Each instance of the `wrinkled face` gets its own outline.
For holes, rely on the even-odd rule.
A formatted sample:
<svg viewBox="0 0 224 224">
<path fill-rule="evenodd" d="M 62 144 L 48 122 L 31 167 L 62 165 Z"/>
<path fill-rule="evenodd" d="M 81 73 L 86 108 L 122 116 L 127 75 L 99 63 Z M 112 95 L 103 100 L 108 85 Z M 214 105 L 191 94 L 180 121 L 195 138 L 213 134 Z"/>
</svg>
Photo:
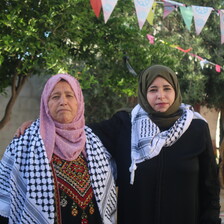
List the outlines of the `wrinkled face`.
<svg viewBox="0 0 224 224">
<path fill-rule="evenodd" d="M 171 84 L 165 79 L 161 77 L 158 77 L 154 79 L 154 80 L 148 88 L 147 93 L 147 100 L 150 105 L 155 111 L 160 112 L 166 112 L 170 106 L 174 103 L 175 97 L 175 91 Z"/>
<path fill-rule="evenodd" d="M 48 102 L 48 106 L 50 113 L 51 117 L 56 121 L 60 123 L 71 123 L 75 117 L 77 113 L 78 107 L 76 98 L 74 93 L 70 85 L 65 81 L 59 81 L 55 86 L 49 97 Z"/>
</svg>

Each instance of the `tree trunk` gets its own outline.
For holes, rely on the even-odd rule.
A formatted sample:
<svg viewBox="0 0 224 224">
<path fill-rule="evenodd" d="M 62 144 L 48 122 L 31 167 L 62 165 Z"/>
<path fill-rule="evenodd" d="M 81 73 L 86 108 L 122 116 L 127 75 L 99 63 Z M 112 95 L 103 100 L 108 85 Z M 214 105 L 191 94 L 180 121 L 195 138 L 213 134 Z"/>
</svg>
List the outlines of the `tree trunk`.
<svg viewBox="0 0 224 224">
<path fill-rule="evenodd" d="M 5 111 L 3 117 L 0 122 L 0 130 L 10 121 L 13 107 L 20 92 L 25 83 L 26 79 L 27 81 L 28 76 L 19 76 L 16 74 L 15 74 L 12 81 L 11 90 L 11 96 L 7 105 L 5 109 Z"/>
</svg>

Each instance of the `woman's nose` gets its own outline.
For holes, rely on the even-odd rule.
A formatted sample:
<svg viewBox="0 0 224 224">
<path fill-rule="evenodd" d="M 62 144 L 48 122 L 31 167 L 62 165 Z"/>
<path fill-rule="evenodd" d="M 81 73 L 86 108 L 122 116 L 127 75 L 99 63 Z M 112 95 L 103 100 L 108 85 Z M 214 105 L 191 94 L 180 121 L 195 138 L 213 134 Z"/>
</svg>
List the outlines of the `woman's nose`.
<svg viewBox="0 0 224 224">
<path fill-rule="evenodd" d="M 159 90 L 158 92 L 158 96 L 157 94 L 158 98 L 163 98 L 164 96 L 164 91 L 163 90 Z"/>
<path fill-rule="evenodd" d="M 66 105 L 67 103 L 67 98 L 65 96 L 61 96 L 60 99 L 60 105 Z"/>
</svg>

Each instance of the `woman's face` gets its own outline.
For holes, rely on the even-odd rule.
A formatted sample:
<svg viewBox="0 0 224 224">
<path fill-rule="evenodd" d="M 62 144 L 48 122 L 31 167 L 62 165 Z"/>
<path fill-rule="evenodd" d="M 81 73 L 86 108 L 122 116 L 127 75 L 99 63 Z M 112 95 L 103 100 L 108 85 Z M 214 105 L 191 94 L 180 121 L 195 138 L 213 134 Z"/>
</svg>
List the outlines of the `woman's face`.
<svg viewBox="0 0 224 224">
<path fill-rule="evenodd" d="M 167 80 L 161 77 L 158 77 L 154 79 L 154 80 L 148 88 L 147 93 L 147 100 L 150 105 L 155 111 L 160 112 L 166 112 L 170 106 L 174 103 L 175 97 L 175 90 Z"/>
<path fill-rule="evenodd" d="M 70 85 L 65 81 L 59 81 L 55 86 L 49 97 L 48 102 L 48 106 L 50 113 L 51 117 L 56 121 L 60 123 L 71 123 L 75 117 L 77 113 L 78 107 L 76 98 L 74 93 Z"/>
</svg>

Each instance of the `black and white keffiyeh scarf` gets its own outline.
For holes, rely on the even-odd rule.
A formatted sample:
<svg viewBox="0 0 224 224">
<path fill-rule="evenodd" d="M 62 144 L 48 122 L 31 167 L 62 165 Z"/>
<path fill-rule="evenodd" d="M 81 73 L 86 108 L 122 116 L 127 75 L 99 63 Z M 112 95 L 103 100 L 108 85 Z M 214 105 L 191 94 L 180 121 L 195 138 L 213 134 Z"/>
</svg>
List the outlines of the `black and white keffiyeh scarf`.
<svg viewBox="0 0 224 224">
<path fill-rule="evenodd" d="M 55 219 L 55 203 L 54 180 L 52 170 L 48 160 L 46 152 L 39 131 L 39 120 L 36 120 L 26 132 L 19 138 L 14 138 L 13 140 L 7 148 L 0 163 L 0 215 L 9 218 L 9 224 L 19 223 L 26 224 L 53 224 Z M 90 128 L 86 127 L 85 129 L 87 138 L 86 147 L 87 159 L 92 186 L 100 212 L 103 224 L 113 224 L 115 219 L 116 205 L 116 189 L 109 162 L 109 155 L 98 138 L 98 137 L 93 134 Z"/>
<path fill-rule="evenodd" d="M 117 199 L 116 188 L 114 178 L 112 172 L 112 168 L 114 171 L 117 167 L 111 167 L 114 163 L 111 156 L 102 144 L 102 143 L 99 139 L 92 131 L 88 126 L 85 129 L 87 139 L 86 142 L 86 148 L 88 165 L 92 186 L 97 203 L 103 222 L 103 224 L 116 224 L 116 215 Z"/>
<path fill-rule="evenodd" d="M 137 168 L 136 164 L 152 158 L 158 155 L 163 147 L 167 147 L 173 145 L 184 133 L 188 128 L 193 118 L 194 119 L 201 119 L 205 120 L 200 114 L 194 111 L 190 105 L 181 104 L 180 108 L 184 111 L 182 115 L 174 124 L 170 129 L 161 132 L 158 126 L 149 118 L 148 113 L 144 111 L 138 103 L 132 111 L 131 116 L 132 127 L 131 142 L 131 155 L 132 163 L 130 167 L 131 177 L 130 183 L 133 184 L 134 182 L 134 175 Z"/>
</svg>

